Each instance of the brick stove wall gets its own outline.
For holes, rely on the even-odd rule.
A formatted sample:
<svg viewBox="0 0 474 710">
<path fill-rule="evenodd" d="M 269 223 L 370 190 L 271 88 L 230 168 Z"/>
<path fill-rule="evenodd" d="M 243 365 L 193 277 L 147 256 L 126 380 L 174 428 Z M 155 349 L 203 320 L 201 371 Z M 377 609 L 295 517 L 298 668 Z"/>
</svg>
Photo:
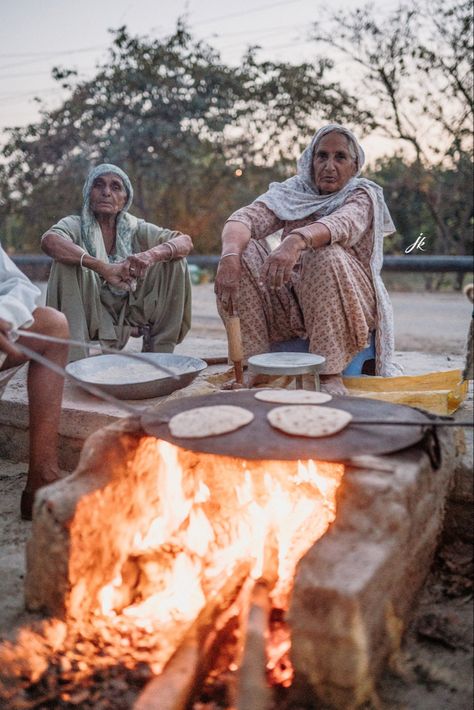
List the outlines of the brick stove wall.
<svg viewBox="0 0 474 710">
<path fill-rule="evenodd" d="M 293 690 L 296 699 L 311 693 L 334 707 L 346 710 L 358 706 L 371 697 L 377 675 L 388 658 L 398 650 L 416 596 L 429 570 L 442 529 L 446 498 L 453 478 L 455 451 L 452 432 L 440 433 L 442 460 L 439 470 L 433 470 L 427 455 L 418 447 L 392 456 L 360 458 L 361 468 L 348 469 L 339 491 L 336 519 L 324 537 L 313 546 L 298 565 L 289 618 L 292 631 L 292 658 L 298 674 Z"/>
<path fill-rule="evenodd" d="M 442 465 L 434 471 L 427 455 L 418 447 L 396 455 L 377 457 L 359 457 L 347 471 L 338 496 L 337 518 L 325 536 L 314 545 L 298 565 L 289 618 L 292 631 L 292 657 L 296 672 L 294 697 L 317 698 L 337 708 L 348 710 L 370 698 L 378 674 L 387 658 L 398 649 L 415 597 L 427 574 L 442 526 L 446 496 L 452 479 L 455 449 L 451 432 L 441 433 Z M 127 467 L 142 433 L 128 419 L 106 428 L 89 439 L 82 455 L 79 467 L 66 488 L 59 482 L 38 495 L 33 541 L 28 544 L 28 571 L 26 581 L 26 602 L 31 609 L 48 608 L 50 612 L 60 616 L 68 605 L 79 608 L 81 590 L 75 592 L 78 598 L 71 598 L 71 576 L 68 562 L 70 539 L 67 521 L 72 517 L 77 498 L 76 486 L 81 486 L 84 493 L 97 491 L 107 482 L 107 469 Z M 97 515 L 98 531 L 100 527 L 100 509 Z"/>
</svg>

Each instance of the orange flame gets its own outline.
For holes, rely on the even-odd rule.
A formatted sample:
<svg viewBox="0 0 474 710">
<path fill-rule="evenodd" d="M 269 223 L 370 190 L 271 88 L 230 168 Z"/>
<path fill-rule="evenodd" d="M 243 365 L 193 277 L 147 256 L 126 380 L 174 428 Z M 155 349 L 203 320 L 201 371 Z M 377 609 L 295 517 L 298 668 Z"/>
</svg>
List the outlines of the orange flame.
<svg viewBox="0 0 474 710">
<path fill-rule="evenodd" d="M 131 535 L 132 545 L 124 559 L 133 559 L 135 591 L 124 596 L 126 577 L 119 562 L 112 580 L 102 587 L 98 596 L 101 613 L 111 617 L 121 608 L 121 613 L 142 626 L 192 622 L 222 581 L 232 575 L 238 561 L 251 560 L 251 576 L 255 579 L 272 574 L 274 586 L 272 597 L 274 605 L 283 608 L 287 605 L 298 561 L 325 531 L 335 515 L 335 495 L 344 471 L 344 465 L 311 461 L 254 461 L 186 452 L 164 441 L 155 441 L 158 460 L 156 483 L 159 502 L 158 512 L 146 529 Z"/>
</svg>

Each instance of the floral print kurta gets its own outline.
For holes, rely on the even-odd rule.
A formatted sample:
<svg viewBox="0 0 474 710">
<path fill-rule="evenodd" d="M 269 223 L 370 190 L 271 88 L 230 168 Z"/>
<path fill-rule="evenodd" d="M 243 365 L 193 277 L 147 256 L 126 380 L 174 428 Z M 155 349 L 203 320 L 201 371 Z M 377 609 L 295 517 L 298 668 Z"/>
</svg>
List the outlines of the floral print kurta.
<svg viewBox="0 0 474 710">
<path fill-rule="evenodd" d="M 250 229 L 252 237 L 242 256 L 242 274 L 239 294 L 238 313 L 240 317 L 245 357 L 268 351 L 270 343 L 297 337 L 308 337 L 310 351 L 326 357 L 323 374 L 337 374 L 342 372 L 356 354 L 367 346 L 372 331 L 377 330 L 377 351 L 376 374 L 390 375 L 395 374 L 390 362 L 393 350 L 393 333 L 391 305 L 379 274 L 381 266 L 381 249 L 375 249 L 373 220 L 374 208 L 371 196 L 364 188 L 352 192 L 341 207 L 326 217 L 311 216 L 297 221 L 282 221 L 262 202 L 256 202 L 233 213 L 228 221 L 240 221 Z M 331 233 L 331 244 L 320 248 L 304 250 L 294 269 L 291 281 L 274 292 L 261 281 L 259 271 L 270 250 L 264 238 L 282 229 L 282 239 L 296 228 L 311 236 L 311 226 L 316 222 L 324 224 Z M 219 313 L 225 318 L 223 307 L 218 303 Z"/>
</svg>

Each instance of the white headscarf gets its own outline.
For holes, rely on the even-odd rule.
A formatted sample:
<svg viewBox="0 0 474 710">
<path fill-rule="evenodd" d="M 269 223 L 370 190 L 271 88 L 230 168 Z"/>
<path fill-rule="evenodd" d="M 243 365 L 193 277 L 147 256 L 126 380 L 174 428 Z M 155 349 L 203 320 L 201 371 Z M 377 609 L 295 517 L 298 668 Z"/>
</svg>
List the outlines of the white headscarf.
<svg viewBox="0 0 474 710">
<path fill-rule="evenodd" d="M 133 199 L 133 190 L 130 180 L 124 171 L 117 166 L 105 163 L 97 166 L 91 170 L 86 179 L 83 189 L 83 205 L 81 213 L 81 233 L 83 244 L 89 254 L 105 261 L 116 262 L 126 259 L 132 252 L 132 237 L 137 225 L 137 219 L 127 213 Z M 118 213 L 116 223 L 116 240 L 114 254 L 110 256 L 107 255 L 100 227 L 90 207 L 90 195 L 95 179 L 104 173 L 114 173 L 120 177 L 124 185 L 127 195 L 127 200 L 122 210 Z"/>
<path fill-rule="evenodd" d="M 312 215 L 323 216 L 329 215 L 343 204 L 350 193 L 357 189 L 363 188 L 368 192 L 381 211 L 384 236 L 395 232 L 395 227 L 383 197 L 383 190 L 379 185 L 367 179 L 358 177 L 365 161 L 365 154 L 353 133 L 343 126 L 333 123 L 325 126 L 318 131 L 302 154 L 297 164 L 297 175 L 282 182 L 276 182 L 270 183 L 268 191 L 254 201 L 262 202 L 280 219 L 287 221 L 293 221 L 305 218 Z M 357 173 L 339 191 L 324 195 L 320 194 L 313 180 L 313 157 L 320 140 L 326 135 L 333 132 L 344 134 L 351 145 L 356 156 Z"/>
</svg>

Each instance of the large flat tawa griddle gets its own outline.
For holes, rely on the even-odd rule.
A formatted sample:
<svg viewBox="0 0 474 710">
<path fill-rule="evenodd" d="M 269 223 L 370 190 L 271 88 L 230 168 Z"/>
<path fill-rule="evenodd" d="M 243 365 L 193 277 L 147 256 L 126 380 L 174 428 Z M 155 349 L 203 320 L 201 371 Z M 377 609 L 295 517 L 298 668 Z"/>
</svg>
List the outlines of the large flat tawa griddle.
<svg viewBox="0 0 474 710">
<path fill-rule="evenodd" d="M 376 455 L 386 454 L 401 450 L 417 443 L 421 440 L 430 421 L 423 413 L 410 407 L 365 398 L 335 397 L 326 404 L 330 407 L 339 408 L 351 413 L 354 420 L 397 421 L 406 421 L 408 425 L 370 424 L 358 424 L 353 421 L 345 429 L 330 436 L 315 438 L 289 435 L 272 428 L 265 414 L 279 404 L 257 400 L 254 395 L 257 390 L 243 390 L 175 400 L 157 409 L 146 412 L 141 418 L 142 427 L 149 434 L 188 450 L 249 459 L 277 459 L 281 460 L 312 459 L 331 461 L 344 461 L 356 456 L 367 454 Z M 221 404 L 231 404 L 249 409 L 254 415 L 254 420 L 246 426 L 227 434 L 210 436 L 203 438 L 176 438 L 171 435 L 168 424 L 172 416 L 192 408 L 211 406 Z"/>
</svg>

